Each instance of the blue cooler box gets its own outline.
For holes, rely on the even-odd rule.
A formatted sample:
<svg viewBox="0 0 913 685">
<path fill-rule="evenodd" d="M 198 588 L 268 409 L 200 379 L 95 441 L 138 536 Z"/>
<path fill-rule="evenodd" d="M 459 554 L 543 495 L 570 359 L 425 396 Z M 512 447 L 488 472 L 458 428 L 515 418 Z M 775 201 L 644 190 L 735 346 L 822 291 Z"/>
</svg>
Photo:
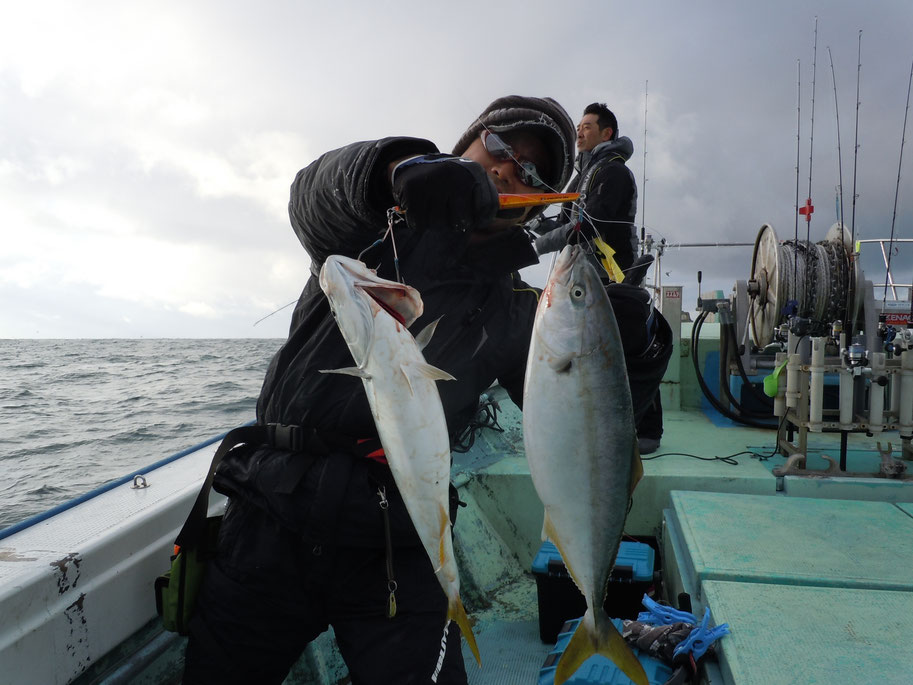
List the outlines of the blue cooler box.
<svg viewBox="0 0 913 685">
<path fill-rule="evenodd" d="M 586 611 L 585 599 L 573 582 L 555 545 L 550 542 L 543 542 L 532 564 L 532 572 L 536 576 L 539 616 L 540 639 L 546 643 L 554 643 L 562 626 L 566 621 L 581 617 Z M 642 609 L 642 597 L 653 584 L 654 552 L 652 547 L 644 543 L 624 541 L 620 544 L 614 568 L 608 585 L 604 608 L 609 616 L 615 618 L 635 618 Z"/>
<path fill-rule="evenodd" d="M 633 685 L 631 680 L 608 659 L 598 654 L 586 660 L 570 679 L 564 685 Z M 538 685 L 553 685 L 557 663 L 567 646 L 576 627 L 580 622 L 579 618 L 566 623 L 561 629 L 555 647 L 548 655 L 539 673 Z M 634 654 L 642 664 L 650 685 L 663 685 L 672 676 L 672 668 L 663 662 L 642 653 L 637 648 L 631 648 Z M 612 619 L 615 626 L 621 633 L 622 627 L 622 619 Z"/>
</svg>

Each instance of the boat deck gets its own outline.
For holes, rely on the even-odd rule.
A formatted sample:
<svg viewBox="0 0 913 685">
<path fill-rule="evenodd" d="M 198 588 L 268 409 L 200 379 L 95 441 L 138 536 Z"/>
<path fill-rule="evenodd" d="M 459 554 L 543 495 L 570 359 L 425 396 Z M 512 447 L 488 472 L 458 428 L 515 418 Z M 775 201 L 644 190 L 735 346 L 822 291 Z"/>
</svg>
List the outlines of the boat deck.
<svg viewBox="0 0 913 685">
<path fill-rule="evenodd" d="M 732 633 L 720 641 L 718 662 L 703 667 L 700 680 L 707 685 L 904 683 L 912 683 L 913 659 L 908 637 L 913 625 L 913 481 L 871 477 L 774 475 L 786 459 L 774 454 L 774 431 L 741 427 L 696 407 L 665 409 L 661 450 L 646 457 L 625 532 L 655 545 L 658 596 L 676 605 L 681 592 L 689 595 L 696 615 L 709 608 L 714 623 L 729 623 Z M 43 604 L 27 604 L 21 591 L 0 597 L 18 618 L 0 637 L 0 666 L 23 660 L 39 683 L 171 683 L 180 681 L 183 640 L 161 630 L 152 606 L 152 580 L 166 568 L 170 547 L 215 447 L 208 446 L 146 475 L 153 487 L 138 491 L 125 484 L 54 519 L 59 543 L 46 544 L 51 520 L 8 537 L 0 545 L 0 570 L 17 576 L 16 588 L 32 587 L 51 604 L 82 609 L 87 622 L 51 621 Z M 481 670 L 463 649 L 471 685 L 511 685 L 540 682 L 540 669 L 554 646 L 540 641 L 537 584 L 530 567 L 541 542 L 543 510 L 533 487 L 522 445 L 521 413 L 497 387 L 490 394 L 499 403 L 498 430 L 483 429 L 468 452 L 454 455 L 453 477 L 463 502 L 454 531 L 463 593 L 484 664 Z M 311 645 L 285 681 L 289 684 L 344 685 L 348 678 L 329 631 Z M 113 615 L 126 622 L 127 613 L 104 609 L 112 586 L 121 608 L 135 602 L 133 636 L 108 653 L 100 640 Z M 876 438 L 849 435 L 848 471 L 876 474 L 880 460 Z M 34 666 L 41 647 L 48 644 L 79 645 L 76 680 L 49 662 L 44 670 Z M 826 468 L 825 455 L 838 458 L 840 436 L 824 433 L 809 437 L 809 468 Z M 126 555 L 130 570 L 103 572 L 106 559 L 134 539 L 154 539 L 149 548 Z M 90 536 L 71 566 L 81 574 L 61 586 L 56 560 L 68 559 L 74 540 Z M 112 512 L 103 531 L 84 531 L 77 522 L 99 507 Z M 881 436 L 882 444 L 898 441 L 896 433 Z M 40 626 L 50 637 L 32 641 Z M 24 570 L 27 557 L 34 572 Z"/>
<path fill-rule="evenodd" d="M 773 470 L 787 461 L 774 453 L 775 431 L 740 427 L 712 412 L 666 411 L 661 449 L 644 460 L 645 476 L 637 488 L 625 532 L 631 536 L 655 539 L 663 569 L 661 591 L 674 605 L 680 592 L 689 594 L 697 616 L 709 606 L 713 623 L 728 623 L 733 632 L 719 643 L 719 660 L 702 671 L 704 683 L 734 685 L 782 683 L 910 683 L 913 660 L 907 640 L 913 623 L 913 493 L 912 481 L 867 477 L 774 476 Z M 486 429 L 468 454 L 455 455 L 455 472 L 462 499 L 470 501 L 455 529 L 467 599 L 484 665 L 481 670 L 464 649 L 470 684 L 538 683 L 539 671 L 553 646 L 539 640 L 536 581 L 529 568 L 540 541 L 542 509 L 533 491 L 522 449 L 519 411 L 508 401 L 500 401 L 502 433 Z M 851 434 L 847 459 L 848 472 L 877 473 L 880 460 L 876 439 Z M 825 456 L 839 458 L 839 434 L 809 436 L 809 469 L 826 469 Z M 897 434 L 881 436 L 882 444 L 897 442 Z M 512 554 L 516 564 L 512 573 L 504 561 Z"/>
</svg>

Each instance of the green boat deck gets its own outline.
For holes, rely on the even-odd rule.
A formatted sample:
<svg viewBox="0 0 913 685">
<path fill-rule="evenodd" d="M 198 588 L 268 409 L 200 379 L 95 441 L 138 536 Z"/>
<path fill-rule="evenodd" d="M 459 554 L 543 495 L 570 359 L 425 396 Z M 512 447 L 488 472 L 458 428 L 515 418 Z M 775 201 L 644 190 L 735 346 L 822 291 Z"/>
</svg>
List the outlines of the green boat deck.
<svg viewBox="0 0 913 685">
<path fill-rule="evenodd" d="M 789 683 L 913 683 L 913 652 L 908 645 L 913 621 L 913 489 L 912 481 L 867 477 L 774 476 L 773 469 L 787 461 L 774 453 L 775 431 L 742 427 L 689 408 L 683 411 L 665 410 L 662 448 L 644 461 L 645 476 L 637 488 L 625 533 L 658 541 L 663 597 L 675 605 L 680 592 L 689 593 L 695 615 L 710 608 L 713 623 L 728 623 L 733 633 L 719 642 L 719 660 L 702 671 L 703 682 L 718 685 Z M 469 453 L 454 456 L 454 474 L 467 507 L 461 509 L 455 531 L 465 601 L 470 612 L 483 661 L 481 670 L 464 648 L 470 684 L 538 683 L 538 672 L 553 646 L 539 641 L 536 584 L 529 567 L 541 541 L 542 508 L 534 492 L 523 452 L 519 410 L 496 390 L 502 432 L 484 429 Z M 849 436 L 848 471 L 876 473 L 880 462 L 875 438 Z M 820 434 L 809 436 L 809 468 L 826 468 L 822 455 L 839 458 L 839 435 Z"/>
</svg>

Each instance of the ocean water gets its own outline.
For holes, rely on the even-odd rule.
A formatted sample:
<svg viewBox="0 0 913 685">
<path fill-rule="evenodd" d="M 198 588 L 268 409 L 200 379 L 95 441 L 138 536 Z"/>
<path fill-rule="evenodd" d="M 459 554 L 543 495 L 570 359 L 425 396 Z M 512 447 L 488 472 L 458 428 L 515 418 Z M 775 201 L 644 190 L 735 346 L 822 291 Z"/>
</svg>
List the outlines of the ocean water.
<svg viewBox="0 0 913 685">
<path fill-rule="evenodd" d="M 0 340 L 0 530 L 255 418 L 256 399 L 271 358 L 284 341 L 277 339 Z"/>
</svg>

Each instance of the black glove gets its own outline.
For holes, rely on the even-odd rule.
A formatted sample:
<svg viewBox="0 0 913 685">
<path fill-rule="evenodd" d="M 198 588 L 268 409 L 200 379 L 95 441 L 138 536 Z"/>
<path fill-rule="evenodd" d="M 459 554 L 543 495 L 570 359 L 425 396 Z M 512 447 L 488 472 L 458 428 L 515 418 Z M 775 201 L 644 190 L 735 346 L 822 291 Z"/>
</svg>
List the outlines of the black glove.
<svg viewBox="0 0 913 685">
<path fill-rule="evenodd" d="M 407 224 L 415 230 L 450 230 L 467 231 L 490 224 L 499 207 L 497 190 L 482 166 L 473 161 L 441 153 L 413 158 L 402 162 L 394 169 L 392 181 L 394 199 L 404 211 Z"/>
</svg>

